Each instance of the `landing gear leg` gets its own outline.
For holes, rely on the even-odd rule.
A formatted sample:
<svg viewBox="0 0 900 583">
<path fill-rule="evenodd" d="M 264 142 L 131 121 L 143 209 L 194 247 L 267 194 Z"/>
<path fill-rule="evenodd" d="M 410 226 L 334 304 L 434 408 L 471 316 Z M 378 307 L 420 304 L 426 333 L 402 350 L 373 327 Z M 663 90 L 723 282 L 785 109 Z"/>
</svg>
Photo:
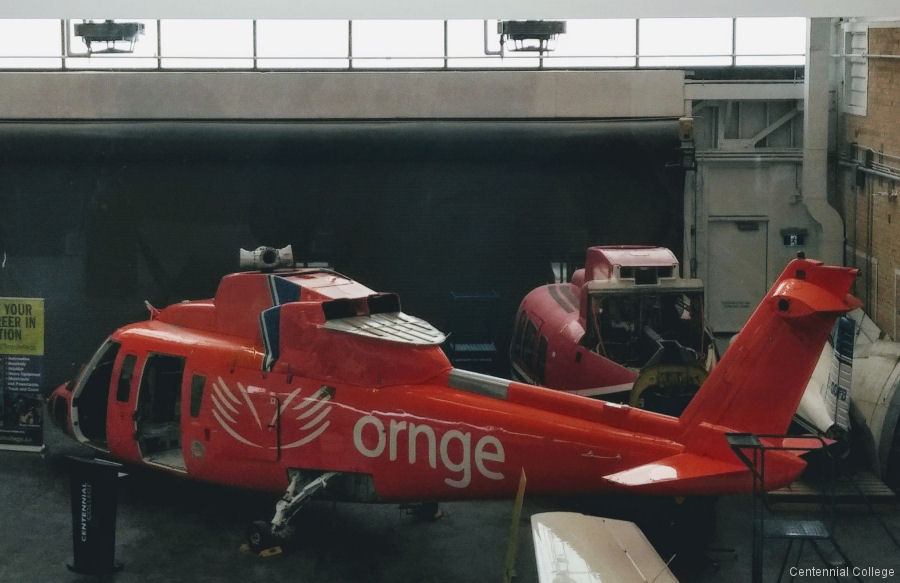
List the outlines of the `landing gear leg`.
<svg viewBox="0 0 900 583">
<path fill-rule="evenodd" d="M 317 492 L 327 486 L 327 482 L 339 472 L 326 472 L 311 480 L 305 480 L 301 472 L 297 470 L 287 470 L 290 481 L 286 492 L 276 504 L 275 514 L 271 522 L 257 521 L 248 526 L 247 541 L 252 551 L 259 552 L 278 545 L 293 534 L 293 529 L 289 523 L 307 501 Z"/>
</svg>

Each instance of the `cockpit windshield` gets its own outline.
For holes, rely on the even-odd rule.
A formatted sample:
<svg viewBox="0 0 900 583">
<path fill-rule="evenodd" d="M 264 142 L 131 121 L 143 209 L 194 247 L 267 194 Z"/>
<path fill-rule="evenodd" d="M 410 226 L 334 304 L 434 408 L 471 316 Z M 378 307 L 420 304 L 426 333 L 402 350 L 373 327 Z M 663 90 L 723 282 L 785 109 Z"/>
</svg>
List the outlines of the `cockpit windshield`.
<svg viewBox="0 0 900 583">
<path fill-rule="evenodd" d="M 701 352 L 704 342 L 703 301 L 702 291 L 656 290 L 651 293 L 613 293 L 592 295 L 591 300 L 587 333 L 583 342 L 591 349 L 619 363 L 633 367 L 642 367 L 659 351 L 664 341 L 675 341 L 683 347 Z"/>
</svg>

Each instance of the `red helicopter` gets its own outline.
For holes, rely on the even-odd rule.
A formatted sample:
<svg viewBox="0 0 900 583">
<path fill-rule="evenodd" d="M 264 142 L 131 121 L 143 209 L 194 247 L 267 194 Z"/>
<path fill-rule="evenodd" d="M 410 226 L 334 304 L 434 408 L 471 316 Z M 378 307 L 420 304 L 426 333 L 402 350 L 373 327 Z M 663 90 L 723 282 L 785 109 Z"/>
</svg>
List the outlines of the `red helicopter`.
<svg viewBox="0 0 900 583">
<path fill-rule="evenodd" d="M 668 248 L 648 246 L 598 246 L 587 249 L 585 268 L 575 271 L 570 281 L 540 286 L 527 294 L 519 307 L 510 348 L 512 378 L 585 396 L 598 397 L 673 415 L 681 413 L 717 361 L 715 343 L 704 321 L 704 289 L 701 280 L 679 277 L 679 262 Z"/>
<path fill-rule="evenodd" d="M 790 263 L 682 415 L 675 417 L 452 368 L 440 347 L 444 335 L 422 320 L 402 313 L 397 295 L 376 292 L 329 269 L 279 267 L 279 251 L 265 247 L 256 251 L 263 269 L 224 276 L 213 299 L 182 302 L 150 313 L 150 319 L 120 328 L 103 343 L 76 379 L 56 389 L 48 400 L 51 417 L 69 436 L 115 459 L 156 468 L 198 480 L 284 494 L 271 521 L 251 527 L 250 540 L 259 548 L 290 531 L 290 518 L 317 491 L 336 499 L 375 502 L 431 501 L 515 496 L 521 470 L 525 470 L 531 494 L 627 492 L 668 496 L 746 492 L 753 488 L 751 473 L 726 444 L 726 432 L 784 433 L 836 317 L 860 303 L 847 293 L 857 271 L 801 258 Z M 795 454 L 774 451 L 767 460 L 765 488 L 776 488 L 791 482 L 806 464 Z"/>
</svg>

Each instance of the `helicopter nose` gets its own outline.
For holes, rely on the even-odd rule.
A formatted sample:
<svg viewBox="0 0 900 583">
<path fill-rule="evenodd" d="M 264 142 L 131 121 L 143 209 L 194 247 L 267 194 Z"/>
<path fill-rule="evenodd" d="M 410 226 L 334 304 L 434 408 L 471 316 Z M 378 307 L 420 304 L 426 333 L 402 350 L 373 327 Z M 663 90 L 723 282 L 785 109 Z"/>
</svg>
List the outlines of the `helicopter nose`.
<svg viewBox="0 0 900 583">
<path fill-rule="evenodd" d="M 68 435 L 72 435 L 70 420 L 70 414 L 69 399 L 72 393 L 66 390 L 66 385 L 62 385 L 53 391 L 47 399 L 48 412 L 55 425 Z"/>
</svg>

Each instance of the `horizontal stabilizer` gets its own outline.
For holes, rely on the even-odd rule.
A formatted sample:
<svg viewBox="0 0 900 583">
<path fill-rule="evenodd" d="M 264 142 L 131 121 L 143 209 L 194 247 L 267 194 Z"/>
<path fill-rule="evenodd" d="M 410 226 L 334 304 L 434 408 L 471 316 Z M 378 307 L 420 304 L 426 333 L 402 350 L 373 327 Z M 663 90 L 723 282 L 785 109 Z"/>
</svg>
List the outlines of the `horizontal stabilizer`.
<svg viewBox="0 0 900 583">
<path fill-rule="evenodd" d="M 748 468 L 735 458 L 733 462 L 720 460 L 698 454 L 682 453 L 627 470 L 605 476 L 606 480 L 626 490 L 650 494 L 663 494 L 676 493 L 680 495 L 691 494 L 695 488 L 698 493 L 714 493 L 717 483 L 734 485 L 734 480 L 742 474 L 746 474 L 747 484 L 750 485 L 750 476 Z"/>
<path fill-rule="evenodd" d="M 587 583 L 611 581 L 625 583 L 677 583 L 677 579 L 638 527 L 632 522 L 565 512 L 538 513 L 531 517 L 532 529 L 539 581 L 543 583 Z"/>
</svg>

